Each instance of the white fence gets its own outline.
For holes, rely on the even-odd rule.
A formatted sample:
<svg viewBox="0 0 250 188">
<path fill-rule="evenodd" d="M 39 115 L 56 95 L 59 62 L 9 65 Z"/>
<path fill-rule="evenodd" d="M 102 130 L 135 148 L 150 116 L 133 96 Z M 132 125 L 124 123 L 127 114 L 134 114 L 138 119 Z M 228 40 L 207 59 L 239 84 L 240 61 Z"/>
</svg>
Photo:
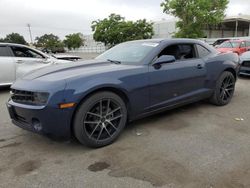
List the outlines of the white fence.
<svg viewBox="0 0 250 188">
<path fill-rule="evenodd" d="M 101 53 L 107 50 L 108 49 L 104 46 L 84 46 L 82 47 L 81 47 L 77 49 L 73 50 L 69 50 L 69 52 L 78 53 Z"/>
</svg>

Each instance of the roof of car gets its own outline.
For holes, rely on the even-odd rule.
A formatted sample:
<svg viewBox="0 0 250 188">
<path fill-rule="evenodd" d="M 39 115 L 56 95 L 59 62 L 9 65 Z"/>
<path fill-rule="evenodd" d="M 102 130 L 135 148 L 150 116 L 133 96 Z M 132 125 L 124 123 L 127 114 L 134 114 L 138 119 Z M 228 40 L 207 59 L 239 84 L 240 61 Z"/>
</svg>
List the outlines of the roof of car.
<svg viewBox="0 0 250 188">
<path fill-rule="evenodd" d="M 250 40 L 236 39 L 231 39 L 227 41 L 232 42 L 239 42 L 250 41 Z"/>
<path fill-rule="evenodd" d="M 171 42 L 169 41 L 173 42 L 171 41 L 182 42 L 195 42 L 200 41 L 198 42 L 203 42 L 203 41 L 196 39 L 180 38 L 173 38 L 169 39 L 163 38 L 157 38 L 153 39 L 149 39 L 139 40 L 135 40 L 139 42 L 139 41 L 144 42 L 159 42 L 157 43 L 162 42 Z"/>
<path fill-rule="evenodd" d="M 25 47 L 23 46 L 27 47 L 27 45 L 25 45 L 14 43 L 6 43 L 0 42 L 0 46 L 21 46 Z"/>
</svg>

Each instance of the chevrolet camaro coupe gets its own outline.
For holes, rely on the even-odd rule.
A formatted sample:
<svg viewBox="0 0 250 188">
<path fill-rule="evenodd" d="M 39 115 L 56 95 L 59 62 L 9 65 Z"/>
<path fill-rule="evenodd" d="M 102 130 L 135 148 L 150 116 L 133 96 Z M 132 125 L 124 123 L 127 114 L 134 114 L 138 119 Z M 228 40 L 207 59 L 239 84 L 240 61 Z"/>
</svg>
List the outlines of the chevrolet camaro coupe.
<svg viewBox="0 0 250 188">
<path fill-rule="evenodd" d="M 76 64 L 65 64 L 43 68 L 33 72 L 18 80 L 11 87 L 11 96 L 7 104 L 10 116 L 14 124 L 24 129 L 42 134 L 68 138 L 74 137 L 82 143 L 90 147 L 101 147 L 112 143 L 120 134 L 128 122 L 159 112 L 201 100 L 208 99 L 215 105 L 220 106 L 228 104 L 233 96 L 239 67 L 239 58 L 237 54 L 233 53 L 222 54 L 212 47 L 198 40 L 188 39 L 170 39 L 162 40 L 145 40 L 133 41 L 120 44 L 110 49 L 93 60 L 83 61 Z"/>
</svg>

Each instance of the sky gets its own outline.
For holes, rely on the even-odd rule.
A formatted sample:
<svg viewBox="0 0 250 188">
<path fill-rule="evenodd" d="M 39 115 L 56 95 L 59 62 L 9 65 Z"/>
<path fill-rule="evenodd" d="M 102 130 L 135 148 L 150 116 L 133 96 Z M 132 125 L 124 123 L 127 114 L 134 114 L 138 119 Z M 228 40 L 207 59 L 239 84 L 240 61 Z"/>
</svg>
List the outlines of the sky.
<svg viewBox="0 0 250 188">
<path fill-rule="evenodd" d="M 32 37 L 40 36 L 46 33 L 52 33 L 58 35 L 62 40 L 65 35 L 72 33 L 79 32 L 85 34 L 91 34 L 91 23 L 93 20 L 102 19 L 113 13 L 119 14 L 123 16 L 128 20 L 136 20 L 145 18 L 152 21 L 158 21 L 164 19 L 171 19 L 170 16 L 163 13 L 160 4 L 164 0 L 0 0 L 0 38 L 4 38 L 6 34 L 13 32 L 17 32 L 23 35 L 29 43 L 30 39 L 27 24 L 31 26 Z M 250 0 L 230 0 L 228 8 L 226 12 L 227 15 L 248 14 L 250 7 Z"/>
</svg>

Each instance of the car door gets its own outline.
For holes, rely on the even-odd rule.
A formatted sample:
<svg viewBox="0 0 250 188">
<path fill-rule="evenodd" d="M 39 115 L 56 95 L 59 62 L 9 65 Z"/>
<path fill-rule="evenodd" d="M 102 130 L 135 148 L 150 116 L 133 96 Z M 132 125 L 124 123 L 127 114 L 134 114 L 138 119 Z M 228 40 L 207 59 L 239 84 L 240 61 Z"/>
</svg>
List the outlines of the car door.
<svg viewBox="0 0 250 188">
<path fill-rule="evenodd" d="M 199 58 L 195 46 L 192 44 L 179 44 L 167 46 L 158 56 L 158 58 L 162 55 L 172 55 L 176 57 L 176 61 L 171 63 L 162 64 L 161 67 L 156 69 L 153 65 L 149 67 L 150 83 L 150 108 L 157 108 L 175 104 L 179 102 L 183 102 L 190 99 L 201 92 L 205 85 L 206 71 L 205 63 L 203 59 Z"/>
<path fill-rule="evenodd" d="M 19 64 L 28 63 L 44 63 L 46 61 L 46 57 L 36 51 L 26 47 L 20 46 L 11 46 L 11 48 L 13 52 L 15 61 Z"/>
<path fill-rule="evenodd" d="M 13 57 L 12 56 L 11 52 L 8 46 L 6 46 L 2 45 L 1 47 L 0 45 L 0 85 L 10 85 L 15 79 L 15 73 L 16 69 Z"/>
<path fill-rule="evenodd" d="M 238 54 L 241 54 L 247 51 L 246 44 L 246 42 L 244 40 L 242 43 L 241 41 L 240 48 L 240 53 Z"/>
<path fill-rule="evenodd" d="M 11 48 L 14 55 L 14 60 L 16 64 L 16 77 L 18 78 L 31 71 L 42 67 L 47 66 L 48 62 L 46 57 L 36 51 L 26 47 L 22 46 L 12 46 Z"/>
</svg>

